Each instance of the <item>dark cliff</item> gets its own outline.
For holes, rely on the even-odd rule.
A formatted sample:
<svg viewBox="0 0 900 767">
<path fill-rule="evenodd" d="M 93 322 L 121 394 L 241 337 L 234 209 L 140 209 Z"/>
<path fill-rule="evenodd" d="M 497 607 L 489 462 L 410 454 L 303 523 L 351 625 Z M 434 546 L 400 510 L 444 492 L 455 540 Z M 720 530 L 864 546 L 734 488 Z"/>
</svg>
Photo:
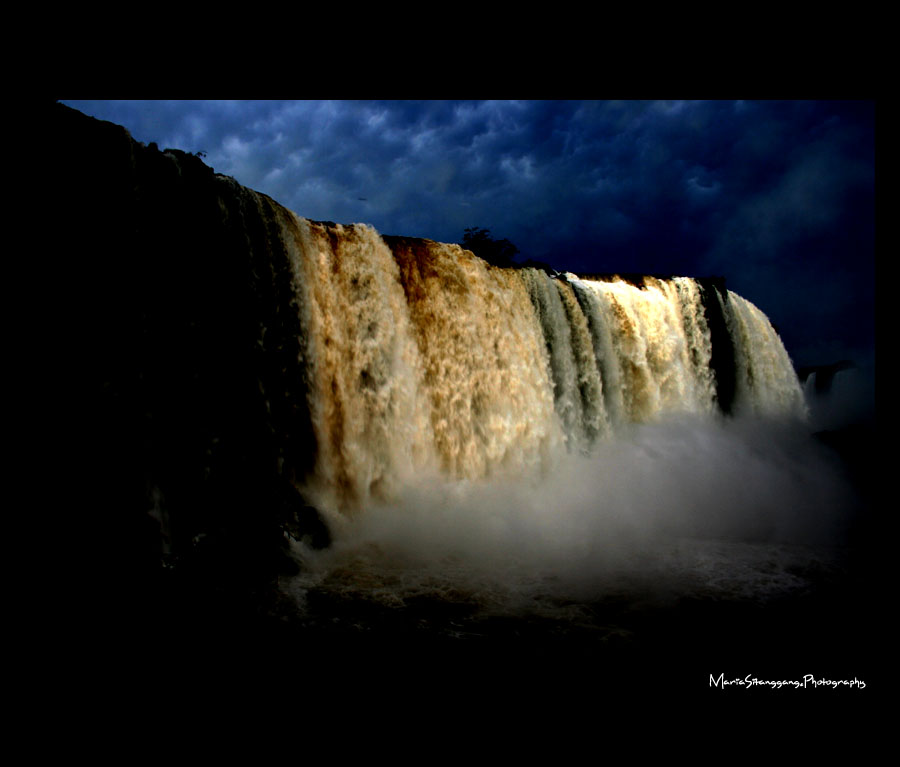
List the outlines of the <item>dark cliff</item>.
<svg viewBox="0 0 900 767">
<path fill-rule="evenodd" d="M 284 211 L 273 201 L 213 172 L 197 156 L 135 142 L 125 129 L 56 104 L 52 108 L 48 151 L 57 203 L 49 223 L 55 257 L 46 263 L 63 299 L 56 328 L 66 362 L 57 369 L 70 468 L 69 552 L 85 582 L 87 617 L 104 621 L 144 614 L 149 605 L 162 602 L 157 617 L 210 604 L 223 589 L 252 593 L 255 601 L 281 573 L 296 567 L 285 553 L 285 530 L 324 542 L 328 536 L 290 481 L 307 470 L 315 450 L 306 399 L 297 312 L 286 311 L 294 300 L 288 257 L 276 223 Z"/>
</svg>

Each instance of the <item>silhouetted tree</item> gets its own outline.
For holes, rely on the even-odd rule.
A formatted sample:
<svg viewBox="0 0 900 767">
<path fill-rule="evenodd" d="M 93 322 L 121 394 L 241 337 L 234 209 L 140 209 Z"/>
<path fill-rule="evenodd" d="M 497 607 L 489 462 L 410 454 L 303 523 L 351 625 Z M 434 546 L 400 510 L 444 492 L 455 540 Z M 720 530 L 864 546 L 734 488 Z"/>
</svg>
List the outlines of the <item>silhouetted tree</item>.
<svg viewBox="0 0 900 767">
<path fill-rule="evenodd" d="M 507 239 L 494 239 L 490 234 L 490 230 L 478 227 L 466 228 L 461 245 L 489 263 L 498 266 L 508 267 L 514 265 L 513 258 L 519 251 L 517 247 Z"/>
</svg>

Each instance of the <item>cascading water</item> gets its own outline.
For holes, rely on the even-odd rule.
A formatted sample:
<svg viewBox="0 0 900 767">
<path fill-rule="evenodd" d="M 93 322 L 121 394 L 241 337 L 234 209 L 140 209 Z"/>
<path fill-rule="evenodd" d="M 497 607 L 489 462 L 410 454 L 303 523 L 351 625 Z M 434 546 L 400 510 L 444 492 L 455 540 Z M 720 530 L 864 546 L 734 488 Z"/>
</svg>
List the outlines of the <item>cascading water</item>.
<svg viewBox="0 0 900 767">
<path fill-rule="evenodd" d="M 716 384 L 703 290 L 695 279 L 647 279 L 641 288 L 621 280 L 600 281 L 569 275 L 554 278 L 538 268 L 504 269 L 492 266 L 459 247 L 424 240 L 382 239 L 371 227 L 330 225 L 307 221 L 284 212 L 283 235 L 288 243 L 304 337 L 298 340 L 308 361 L 310 408 L 319 449 L 313 475 L 303 490 L 332 516 L 396 498 L 410 479 L 426 471 L 468 482 L 501 474 L 529 475 L 550 469 L 561 448 L 587 454 L 598 439 L 611 439 L 621 425 L 650 423 L 680 413 L 708 419 L 716 418 Z M 738 295 L 714 292 L 728 321 L 737 354 L 739 408 L 801 419 L 804 414 L 802 390 L 783 346 L 763 314 Z"/>
<path fill-rule="evenodd" d="M 764 314 L 717 278 L 601 277 L 492 266 L 457 245 L 381 235 L 369 226 L 309 221 L 205 166 L 197 156 L 137 144 L 120 128 L 58 107 L 50 150 L 64 200 L 55 252 L 66 253 L 79 304 L 65 315 L 77 322 L 79 364 L 71 368 L 92 397 L 69 409 L 85 414 L 74 435 L 91 437 L 72 487 L 90 503 L 71 519 L 88 530 L 71 550 L 94 564 L 95 617 L 117 616 L 97 647 L 121 635 L 118 608 L 133 603 L 150 653 L 166 645 L 179 655 L 216 645 L 234 628 L 231 619 L 250 591 L 259 595 L 252 612 L 275 610 L 298 630 L 277 663 L 316 665 L 306 640 L 328 649 L 334 639 L 386 628 L 385 636 L 516 636 L 538 623 L 538 635 L 601 639 L 643 632 L 648 605 L 732 601 L 753 605 L 827 583 L 843 564 L 825 544 L 848 540 L 841 527 L 859 502 L 835 453 L 811 437 L 803 393 L 781 341 Z M 191 628 L 224 593 L 223 622 L 211 617 L 202 642 Z M 681 627 L 661 633 L 656 649 L 680 638 Z M 680 647 L 707 634 L 702 621 Z"/>
<path fill-rule="evenodd" d="M 336 542 L 324 552 L 294 545 L 304 571 L 289 586 L 302 604 L 307 593 L 365 593 L 369 598 L 394 607 L 415 596 L 465 593 L 480 608 L 537 610 L 544 598 L 621 582 L 622 577 L 700 584 L 726 583 L 733 592 L 785 588 L 794 582 L 787 553 L 777 576 L 761 576 L 747 563 L 740 577 L 728 569 L 748 553 L 722 549 L 743 536 L 789 539 L 800 531 L 828 529 L 827 511 L 844 490 L 829 481 L 796 441 L 806 415 L 802 389 L 782 343 L 763 313 L 737 294 L 691 278 L 598 279 L 492 266 L 458 246 L 411 238 L 383 237 L 369 226 L 312 222 L 279 208 L 280 229 L 291 264 L 294 302 L 300 320 L 299 355 L 306 363 L 306 388 L 317 450 L 312 470 L 296 484 L 332 528 Z M 715 360 L 713 324 L 717 316 L 727 331 L 728 352 Z M 688 548 L 682 542 L 690 537 L 718 541 Z M 730 378 L 735 391 L 725 398 L 723 381 Z"/>
<path fill-rule="evenodd" d="M 754 413 L 779 415 L 785 412 L 805 412 L 803 393 L 787 354 L 768 318 L 756 307 L 745 299 L 728 291 L 730 311 L 726 315 L 737 352 L 736 357 L 740 406 Z"/>
</svg>

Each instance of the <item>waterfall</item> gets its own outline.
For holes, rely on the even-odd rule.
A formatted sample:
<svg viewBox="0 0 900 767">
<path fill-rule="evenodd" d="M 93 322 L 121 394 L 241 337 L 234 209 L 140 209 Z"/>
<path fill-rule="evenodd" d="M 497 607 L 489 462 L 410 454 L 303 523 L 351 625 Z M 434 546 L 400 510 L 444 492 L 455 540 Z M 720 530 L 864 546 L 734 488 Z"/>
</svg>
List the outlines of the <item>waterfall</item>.
<svg viewBox="0 0 900 767">
<path fill-rule="evenodd" d="M 780 337 L 762 311 L 716 278 L 604 276 L 493 266 L 458 245 L 382 234 L 370 226 L 308 220 L 205 166 L 197 156 L 135 143 L 122 128 L 58 107 L 49 151 L 63 205 L 52 228 L 63 263 L 53 282 L 72 300 L 51 335 L 71 347 L 73 364 L 56 369 L 89 397 L 53 396 L 73 419 L 76 467 L 68 484 L 83 502 L 68 517 L 81 534 L 61 539 L 92 570 L 90 583 L 72 593 L 94 596 L 94 616 L 117 616 L 124 604 L 144 613 L 143 593 L 161 608 L 174 598 L 173 615 L 200 613 L 224 594 L 259 594 L 328 647 L 336 630 L 417 636 L 422 625 L 447 636 L 494 631 L 493 617 L 530 616 L 509 630 L 517 634 L 534 616 L 605 640 L 630 626 L 625 613 L 648 598 L 761 599 L 804 590 L 815 573 L 830 573 L 831 559 L 812 548 L 838 539 L 857 499 L 838 460 L 811 437 L 803 392 Z M 154 647 L 188 641 L 191 630 L 168 632 L 163 621 Z M 223 620 L 201 644 L 215 644 L 230 630 Z"/>
<path fill-rule="evenodd" d="M 734 351 L 737 410 L 801 418 L 804 414 L 802 390 L 781 341 L 762 312 L 733 292 L 704 291 L 697 279 L 645 277 L 640 286 L 615 278 L 604 280 L 570 274 L 552 276 L 537 268 L 496 268 L 456 245 L 403 237 L 383 237 L 370 226 L 313 222 L 278 207 L 276 216 L 291 270 L 309 404 L 317 451 L 314 466 L 302 489 L 313 504 L 334 514 L 353 514 L 371 504 L 394 500 L 412 478 L 428 474 L 468 482 L 499 476 L 529 476 L 552 470 L 554 456 L 561 452 L 590 455 L 599 441 L 614 439 L 618 429 L 685 414 L 704 419 L 720 418 L 707 303 L 713 293 L 726 320 Z"/>
<path fill-rule="evenodd" d="M 313 468 L 297 485 L 336 536 L 329 550 L 296 549 L 303 570 L 288 587 L 303 611 L 309 593 L 330 600 L 358 594 L 389 611 L 418 599 L 460 600 L 484 614 L 506 611 L 560 615 L 559 601 L 624 588 L 664 590 L 677 580 L 688 590 L 740 598 L 799 588 L 795 571 L 805 555 L 790 550 L 762 555 L 736 540 L 827 540 L 847 491 L 808 445 L 803 391 L 783 344 L 763 312 L 716 281 L 679 277 L 606 278 L 491 265 L 458 245 L 380 234 L 371 227 L 310 221 L 285 212 L 281 213 L 297 298 L 312 426 L 318 447 Z"/>
<path fill-rule="evenodd" d="M 749 301 L 728 290 L 728 305 L 730 310 L 727 314 L 731 334 L 737 351 L 736 362 L 740 406 L 760 414 L 779 414 L 787 412 L 805 412 L 803 393 L 786 351 L 767 317 Z"/>
</svg>

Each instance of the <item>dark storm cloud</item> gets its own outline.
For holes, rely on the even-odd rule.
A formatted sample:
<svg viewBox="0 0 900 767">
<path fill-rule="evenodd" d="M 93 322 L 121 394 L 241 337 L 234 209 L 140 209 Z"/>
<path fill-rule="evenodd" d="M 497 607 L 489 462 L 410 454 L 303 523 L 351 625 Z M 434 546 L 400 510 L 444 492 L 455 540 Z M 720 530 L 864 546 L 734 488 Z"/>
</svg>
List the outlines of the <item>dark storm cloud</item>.
<svg viewBox="0 0 900 767">
<path fill-rule="evenodd" d="M 578 273 L 625 271 L 695 275 L 724 274 L 730 287 L 753 301 L 775 321 L 797 363 L 829 361 L 828 356 L 860 356 L 872 345 L 874 278 L 874 105 L 864 102 L 601 101 L 333 102 L 65 102 L 89 114 L 125 125 L 139 141 L 207 153 L 206 163 L 309 218 L 370 223 L 381 232 L 458 242 L 467 226 L 481 226 L 515 243 L 522 254 Z"/>
</svg>

